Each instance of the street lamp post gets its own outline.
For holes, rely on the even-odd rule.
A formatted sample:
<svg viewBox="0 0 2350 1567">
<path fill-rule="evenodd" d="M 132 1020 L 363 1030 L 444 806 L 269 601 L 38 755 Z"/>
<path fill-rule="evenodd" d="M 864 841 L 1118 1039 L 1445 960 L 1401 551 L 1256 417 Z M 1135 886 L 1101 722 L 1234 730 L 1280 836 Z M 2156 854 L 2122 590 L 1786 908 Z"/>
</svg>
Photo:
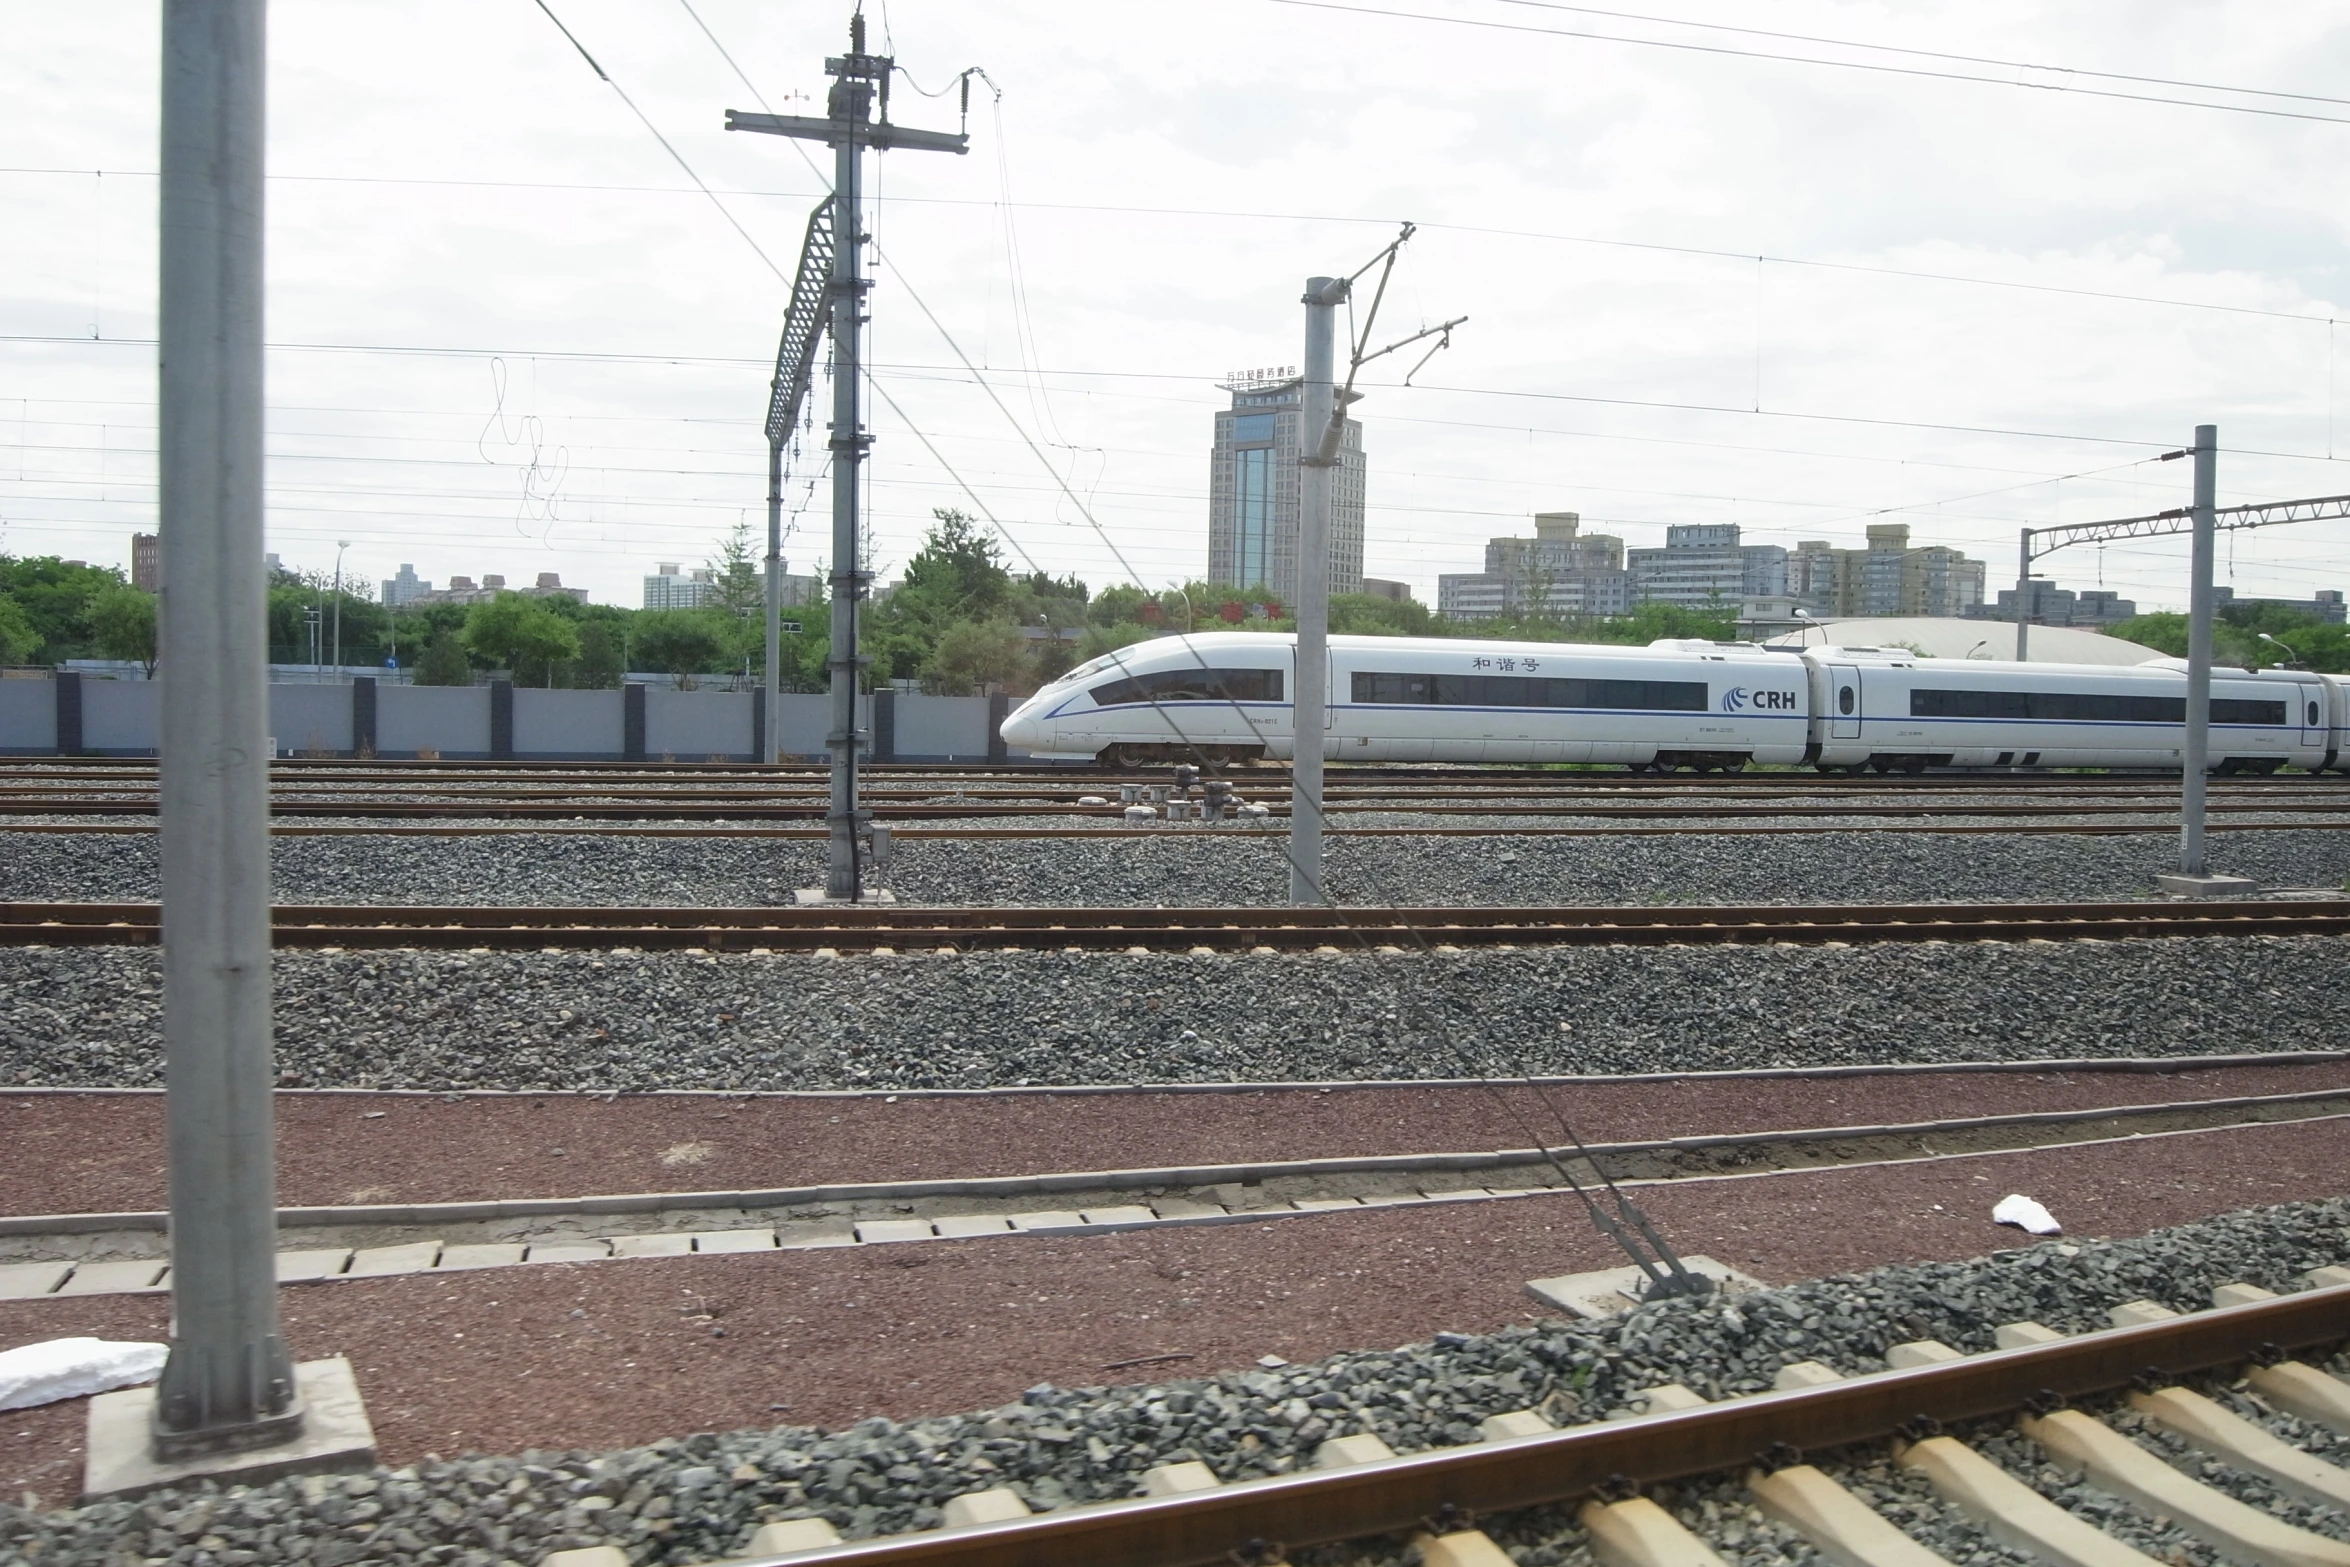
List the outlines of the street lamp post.
<svg viewBox="0 0 2350 1567">
<path fill-rule="evenodd" d="M 334 594 L 335 600 L 332 644 L 334 657 L 333 662 L 339 677 L 342 669 L 340 630 L 342 603 L 342 564 L 343 554 L 350 546 L 351 540 L 338 541 L 334 572 Z"/>
</svg>

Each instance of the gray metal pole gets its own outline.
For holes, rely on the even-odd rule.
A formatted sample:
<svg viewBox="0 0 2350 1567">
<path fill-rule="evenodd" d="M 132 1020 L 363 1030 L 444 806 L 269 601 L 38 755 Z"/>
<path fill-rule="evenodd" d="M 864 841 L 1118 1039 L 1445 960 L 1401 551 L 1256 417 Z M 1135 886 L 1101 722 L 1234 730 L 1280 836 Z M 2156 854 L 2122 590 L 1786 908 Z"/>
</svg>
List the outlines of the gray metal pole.
<svg viewBox="0 0 2350 1567">
<path fill-rule="evenodd" d="M 1296 546 L 1293 788 L 1289 844 L 1290 900 L 1294 905 L 1323 903 L 1324 760 L 1327 706 L 1330 540 L 1334 469 L 1342 459 L 1331 435 L 1343 413 L 1335 407 L 1334 362 L 1335 306 L 1347 296 L 1347 280 L 1316 276 L 1307 280 L 1301 423 L 1299 518 Z"/>
<path fill-rule="evenodd" d="M 2216 425 L 2196 426 L 2193 455 L 2191 591 L 2182 793 L 2182 830 L 2179 867 L 2182 874 L 2193 876 L 2206 874 L 2205 828 L 2209 739 L 2209 706 L 2213 640 L 2213 576 L 2215 551 Z"/>
<path fill-rule="evenodd" d="M 169 1136 L 172 1339 L 156 1402 L 155 1453 L 161 1460 L 274 1445 L 299 1433 L 302 1417 L 276 1299 L 262 408 L 265 0 L 168 0 L 164 7 L 160 231 L 161 875 Z"/>
<path fill-rule="evenodd" d="M 2033 529 L 2021 529 L 2019 552 L 2019 573 L 2016 592 L 2016 627 L 2015 660 L 2020 663 L 2027 661 L 2031 595 L 2030 590 Z"/>
<path fill-rule="evenodd" d="M 856 703 L 863 661 L 858 652 L 859 605 L 866 586 L 860 539 L 861 464 L 870 439 L 861 423 L 861 333 L 867 285 L 862 275 L 861 155 L 874 86 L 866 78 L 843 76 L 830 88 L 829 111 L 836 128 L 835 222 L 837 235 L 833 260 L 832 313 L 834 408 L 831 428 L 833 524 L 831 583 L 830 720 L 828 739 L 831 755 L 826 894 L 829 899 L 855 900 L 859 895 L 857 777 L 860 748 L 867 738 L 856 729 Z M 852 20 L 852 55 L 864 56 L 862 13 Z"/>
<path fill-rule="evenodd" d="M 765 572 L 764 751 L 761 762 L 774 762 L 780 757 L 780 643 L 782 576 L 782 442 L 770 441 L 769 480 Z"/>
</svg>

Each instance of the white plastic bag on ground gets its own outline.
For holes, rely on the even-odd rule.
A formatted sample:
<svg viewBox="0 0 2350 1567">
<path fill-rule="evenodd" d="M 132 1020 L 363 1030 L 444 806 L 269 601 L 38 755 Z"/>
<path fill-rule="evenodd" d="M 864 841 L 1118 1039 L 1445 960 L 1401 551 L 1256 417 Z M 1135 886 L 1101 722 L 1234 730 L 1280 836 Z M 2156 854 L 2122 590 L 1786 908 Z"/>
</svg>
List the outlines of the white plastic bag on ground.
<svg viewBox="0 0 2350 1567">
<path fill-rule="evenodd" d="M 2010 1194 L 1999 1202 L 1992 1211 L 1993 1222 L 2019 1227 L 2034 1235 L 2053 1235 L 2062 1233 L 2062 1228 L 2046 1207 L 2032 1198 L 2018 1194 Z"/>
<path fill-rule="evenodd" d="M 30 1408 L 62 1400 L 146 1383 L 157 1378 L 167 1356 L 167 1346 L 159 1343 L 106 1341 L 93 1337 L 73 1337 L 42 1342 L 0 1352 L 0 1411 Z"/>
</svg>

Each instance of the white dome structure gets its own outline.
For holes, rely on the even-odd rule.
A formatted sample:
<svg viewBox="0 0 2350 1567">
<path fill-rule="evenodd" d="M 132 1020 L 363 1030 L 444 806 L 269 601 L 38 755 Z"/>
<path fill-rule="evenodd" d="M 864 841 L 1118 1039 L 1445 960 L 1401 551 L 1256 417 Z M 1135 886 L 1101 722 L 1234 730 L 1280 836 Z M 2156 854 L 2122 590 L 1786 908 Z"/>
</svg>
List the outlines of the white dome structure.
<svg viewBox="0 0 2350 1567">
<path fill-rule="evenodd" d="M 1858 647 L 1903 647 L 1929 658 L 2014 661 L 2015 627 L 2011 622 L 1950 618 L 1867 617 L 1823 621 L 1771 639 L 1767 646 L 1792 647 L 1808 644 Z M 2027 636 L 2028 663 L 2128 666 L 2166 657 L 2158 649 L 2078 628 L 2032 625 Z"/>
</svg>

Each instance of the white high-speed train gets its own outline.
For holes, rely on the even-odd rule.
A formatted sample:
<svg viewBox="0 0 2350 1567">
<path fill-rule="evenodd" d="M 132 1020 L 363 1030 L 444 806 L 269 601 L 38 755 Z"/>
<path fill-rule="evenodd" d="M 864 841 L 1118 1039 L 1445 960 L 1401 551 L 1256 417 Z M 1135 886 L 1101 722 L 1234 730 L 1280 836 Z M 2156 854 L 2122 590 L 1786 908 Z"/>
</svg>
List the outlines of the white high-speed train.
<svg viewBox="0 0 2350 1567">
<path fill-rule="evenodd" d="M 1332 636 L 1324 756 L 1345 761 L 1615 762 L 1637 769 L 1737 769 L 1749 764 L 1812 764 L 1825 771 L 1920 771 L 1928 767 L 2178 767 L 2183 753 L 2186 678 L 2179 660 L 2118 667 L 1927 659 L 1900 648 L 1772 648 L 1674 639 L 1640 647 Z M 1061 676 L 1015 710 L 1001 726 L 1006 743 L 1041 758 L 1136 766 L 1168 761 L 1232 762 L 1293 757 L 1294 636 L 1283 634 L 1212 633 L 1158 638 L 1099 657 Z M 2209 758 L 2218 772 L 2350 769 L 2350 678 L 2295 671 L 2220 669 L 2212 678 Z"/>
</svg>

